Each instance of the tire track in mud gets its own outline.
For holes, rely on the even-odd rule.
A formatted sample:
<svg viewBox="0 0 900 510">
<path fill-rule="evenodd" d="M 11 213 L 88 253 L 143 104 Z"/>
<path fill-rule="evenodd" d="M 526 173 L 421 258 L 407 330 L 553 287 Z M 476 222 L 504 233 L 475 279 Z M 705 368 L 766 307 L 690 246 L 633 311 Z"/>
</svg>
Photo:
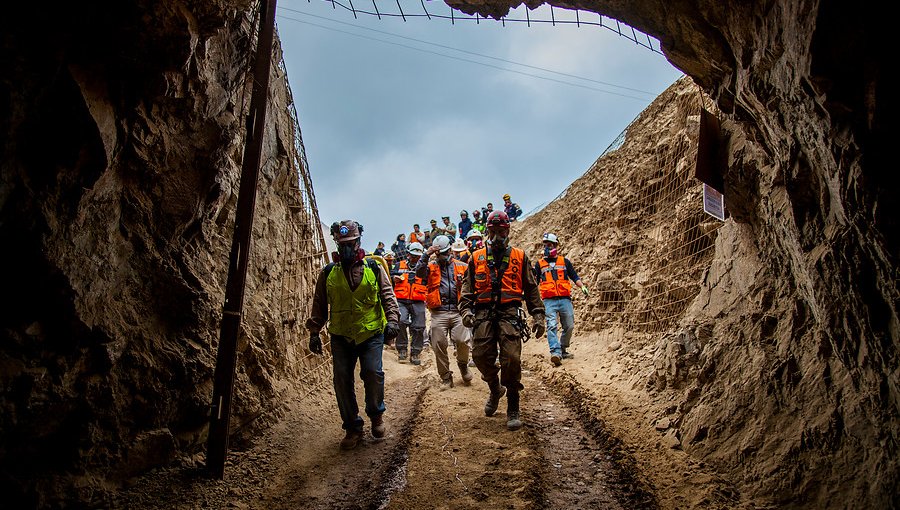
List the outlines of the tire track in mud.
<svg viewBox="0 0 900 510">
<path fill-rule="evenodd" d="M 516 509 L 593 508 L 616 509 L 637 507 L 656 508 L 655 500 L 634 481 L 618 463 L 623 456 L 607 448 L 613 443 L 598 433 L 597 424 L 578 413 L 578 405 L 570 407 L 566 400 L 571 394 L 562 394 L 539 378 L 526 371 L 523 382 L 526 388 L 522 395 L 522 411 L 525 427 L 517 432 L 506 431 L 505 398 L 494 417 L 484 417 L 482 407 L 488 392 L 485 384 L 479 380 L 471 387 L 460 386 L 440 391 L 435 377 L 426 393 L 412 432 L 405 489 L 395 495 L 388 508 L 411 510 L 438 508 L 462 509 L 509 508 Z"/>
<path fill-rule="evenodd" d="M 568 426 L 577 425 L 590 439 L 591 443 L 600 451 L 594 458 L 598 465 L 606 461 L 611 468 L 607 472 L 609 477 L 607 483 L 619 504 L 626 508 L 633 507 L 654 509 L 660 506 L 650 486 L 645 483 L 635 460 L 630 454 L 625 444 L 608 430 L 602 419 L 595 415 L 592 409 L 592 397 L 573 376 L 567 373 L 557 372 L 553 377 L 539 376 L 544 385 L 558 395 L 570 416 Z"/>
</svg>

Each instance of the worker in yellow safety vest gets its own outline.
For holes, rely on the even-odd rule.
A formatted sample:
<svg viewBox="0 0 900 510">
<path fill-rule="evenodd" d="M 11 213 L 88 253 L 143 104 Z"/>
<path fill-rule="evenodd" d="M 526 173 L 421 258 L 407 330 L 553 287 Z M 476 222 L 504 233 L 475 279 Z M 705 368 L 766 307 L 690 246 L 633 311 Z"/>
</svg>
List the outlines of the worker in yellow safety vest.
<svg viewBox="0 0 900 510">
<path fill-rule="evenodd" d="M 365 411 L 371 421 L 373 438 L 383 438 L 386 432 L 383 417 L 386 408 L 384 401 L 384 374 L 382 366 L 383 342 L 398 336 L 399 311 L 388 274 L 379 262 L 367 258 L 360 246 L 360 238 L 363 228 L 355 221 L 345 220 L 331 225 L 331 233 L 337 245 L 336 262 L 327 265 L 318 276 L 309 317 L 305 324 L 310 332 L 309 351 L 321 356 L 323 349 L 320 332 L 328 323 L 333 369 L 333 382 L 345 436 L 341 442 L 341 449 L 351 449 L 357 446 L 363 435 L 363 421 L 360 417 L 355 392 L 355 369 L 358 361 L 365 390 Z"/>
</svg>

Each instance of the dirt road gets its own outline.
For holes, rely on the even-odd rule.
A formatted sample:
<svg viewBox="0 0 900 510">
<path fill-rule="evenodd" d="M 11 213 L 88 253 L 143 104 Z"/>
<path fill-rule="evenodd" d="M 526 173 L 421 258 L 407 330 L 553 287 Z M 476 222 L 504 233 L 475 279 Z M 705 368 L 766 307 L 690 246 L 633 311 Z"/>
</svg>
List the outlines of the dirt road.
<svg viewBox="0 0 900 510">
<path fill-rule="evenodd" d="M 638 481 L 628 458 L 604 430 L 601 423 L 580 412 L 571 400 L 567 406 L 556 394 L 562 389 L 551 387 L 529 370 L 524 371 L 522 413 L 526 426 L 517 433 L 505 429 L 505 399 L 495 417 L 485 417 L 482 410 L 488 387 L 477 377 L 472 384 L 441 391 L 430 351 L 421 367 L 398 363 L 393 350 L 386 350 L 385 357 L 388 437 L 379 441 L 367 434 L 366 442 L 354 451 L 344 452 L 337 447 L 342 435 L 333 394 L 328 387 L 307 396 L 294 396 L 279 424 L 241 451 L 231 451 L 224 481 L 210 481 L 203 476 L 201 454 L 179 466 L 148 474 L 117 495 L 111 505 L 124 508 L 282 508 L 370 509 L 603 508 L 656 507 L 655 500 Z"/>
</svg>

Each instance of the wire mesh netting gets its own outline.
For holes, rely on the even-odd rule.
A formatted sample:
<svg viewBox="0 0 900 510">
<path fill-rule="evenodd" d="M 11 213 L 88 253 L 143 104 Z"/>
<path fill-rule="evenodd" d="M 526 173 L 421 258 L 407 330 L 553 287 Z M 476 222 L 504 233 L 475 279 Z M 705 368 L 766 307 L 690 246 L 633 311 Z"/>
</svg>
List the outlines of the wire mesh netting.
<svg viewBox="0 0 900 510">
<path fill-rule="evenodd" d="M 284 345 L 295 346 L 298 358 L 292 361 L 292 371 L 299 376 L 297 382 L 302 391 L 310 393 L 331 380 L 331 368 L 330 347 L 325 340 L 325 356 L 318 356 L 307 350 L 309 334 L 304 324 L 309 315 L 317 277 L 327 261 L 327 248 L 323 234 L 296 106 L 289 86 L 287 86 L 288 106 L 291 116 L 293 143 L 289 148 L 292 174 L 281 182 L 288 198 L 288 206 L 285 213 L 287 226 L 282 244 L 284 254 L 280 303 L 280 325 L 279 332 Z M 280 47 L 276 47 L 279 69 L 287 82 L 287 74 Z"/>
<path fill-rule="evenodd" d="M 577 325 L 580 329 L 604 332 L 616 339 L 634 335 L 662 333 L 674 327 L 699 291 L 703 274 L 710 266 L 716 234 L 721 222 L 707 215 L 702 209 L 702 184 L 693 177 L 697 154 L 701 98 L 690 80 L 684 78 L 669 89 L 625 129 L 584 176 L 574 182 L 543 210 L 537 213 L 522 232 L 531 241 L 540 238 L 543 230 L 559 234 L 564 254 L 571 259 L 592 292 L 589 298 L 576 302 Z M 541 245 L 539 241 L 532 245 L 535 258 L 540 256 Z M 559 222 L 575 217 L 577 224 Z"/>
</svg>

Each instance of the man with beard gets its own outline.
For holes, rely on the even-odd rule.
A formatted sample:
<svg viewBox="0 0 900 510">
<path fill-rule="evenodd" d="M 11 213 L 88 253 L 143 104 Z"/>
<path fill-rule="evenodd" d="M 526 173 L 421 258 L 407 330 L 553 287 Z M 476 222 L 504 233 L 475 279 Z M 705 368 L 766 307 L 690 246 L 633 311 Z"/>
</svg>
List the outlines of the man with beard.
<svg viewBox="0 0 900 510">
<path fill-rule="evenodd" d="M 544 308 L 540 298 L 537 282 L 528 259 L 523 250 L 508 245 L 510 221 L 504 211 L 494 211 L 487 218 L 487 247 L 472 254 L 463 284 L 459 307 L 464 325 L 473 328 L 473 356 L 476 366 L 489 386 L 490 394 L 484 408 L 485 416 L 491 416 L 496 412 L 501 396 L 507 394 L 507 429 L 516 430 L 522 427 L 519 411 L 521 384 L 521 350 L 523 341 L 527 341 L 529 332 L 521 308 L 523 300 L 532 319 L 532 330 L 536 337 L 541 337 L 545 330 Z M 499 351 L 500 369 L 495 363 Z"/>
<path fill-rule="evenodd" d="M 380 263 L 365 258 L 365 252 L 360 247 L 360 238 L 363 228 L 355 221 L 345 220 L 331 225 L 331 233 L 338 247 L 337 262 L 328 264 L 318 276 L 311 309 L 311 316 L 305 323 L 310 332 L 309 349 L 316 354 L 322 354 L 323 349 L 320 332 L 328 321 L 333 367 L 333 384 L 341 417 L 346 434 L 340 444 L 342 449 L 354 449 L 363 437 L 363 421 L 360 416 L 355 393 L 354 371 L 358 360 L 360 367 L 360 374 L 365 390 L 365 411 L 371 421 L 372 435 L 377 439 L 383 438 L 386 432 L 383 417 L 386 408 L 384 402 L 384 373 L 382 367 L 382 354 L 384 341 L 393 339 L 398 333 L 399 311 L 390 280 Z"/>
</svg>

